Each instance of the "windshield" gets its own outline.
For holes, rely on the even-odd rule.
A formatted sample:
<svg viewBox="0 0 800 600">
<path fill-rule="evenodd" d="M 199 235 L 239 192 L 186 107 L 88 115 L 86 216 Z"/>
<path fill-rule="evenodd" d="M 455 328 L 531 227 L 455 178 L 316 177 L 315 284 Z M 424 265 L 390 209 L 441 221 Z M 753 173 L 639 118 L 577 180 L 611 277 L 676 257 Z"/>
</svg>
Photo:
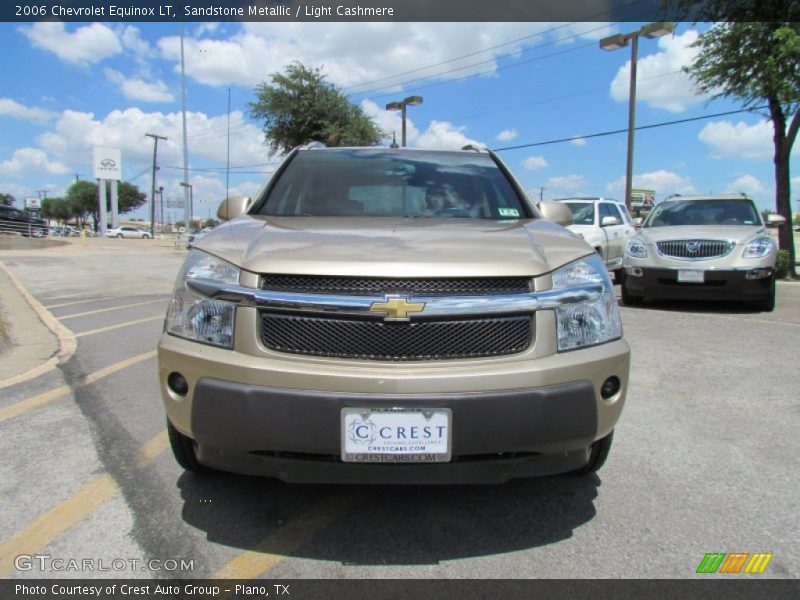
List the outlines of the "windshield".
<svg viewBox="0 0 800 600">
<path fill-rule="evenodd" d="M 505 219 L 529 218 L 529 214 L 504 173 L 489 155 L 463 152 L 400 152 L 393 150 L 342 149 L 333 151 L 301 151 L 290 162 L 257 210 L 256 214 L 283 216 L 366 216 Z"/>
<path fill-rule="evenodd" d="M 594 225 L 594 204 L 585 202 L 564 202 L 571 209 L 573 216 L 573 225 Z"/>
<path fill-rule="evenodd" d="M 758 214 L 751 200 L 747 199 L 732 199 L 728 200 L 702 200 L 668 201 L 656 206 L 643 227 L 655 227 L 689 225 L 760 225 L 760 220 Z"/>
</svg>

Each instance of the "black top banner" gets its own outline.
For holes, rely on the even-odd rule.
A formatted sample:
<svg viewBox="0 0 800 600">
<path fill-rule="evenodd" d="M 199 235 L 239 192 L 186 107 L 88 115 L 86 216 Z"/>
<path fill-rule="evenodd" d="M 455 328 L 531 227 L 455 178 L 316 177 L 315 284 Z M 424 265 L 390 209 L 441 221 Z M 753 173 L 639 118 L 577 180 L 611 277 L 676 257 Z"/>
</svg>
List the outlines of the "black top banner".
<svg viewBox="0 0 800 600">
<path fill-rule="evenodd" d="M 168 0 L 162 2 L 147 0 L 19 0 L 0 5 L 0 20 L 10 22 L 54 21 L 75 22 L 103 21 L 108 22 L 233 22 L 238 21 L 293 22 L 369 21 L 406 22 L 422 21 L 435 22 L 507 22 L 606 21 L 610 22 L 668 20 L 677 13 L 663 9 L 662 0 L 285 0 Z"/>
</svg>

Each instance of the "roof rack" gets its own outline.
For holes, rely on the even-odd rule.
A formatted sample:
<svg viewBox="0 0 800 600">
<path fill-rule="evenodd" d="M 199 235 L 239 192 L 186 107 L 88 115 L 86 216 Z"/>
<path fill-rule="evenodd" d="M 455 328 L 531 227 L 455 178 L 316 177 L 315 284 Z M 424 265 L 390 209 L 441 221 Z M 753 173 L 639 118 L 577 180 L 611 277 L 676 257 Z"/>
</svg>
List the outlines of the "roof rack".
<svg viewBox="0 0 800 600">
<path fill-rule="evenodd" d="M 327 148 L 326 144 L 320 141 L 316 140 L 315 141 L 311 141 L 298 147 L 301 149 L 308 150 L 323 149 Z"/>
<path fill-rule="evenodd" d="M 488 153 L 488 149 L 472 144 L 467 144 L 461 148 L 461 150 L 468 151 L 473 151 L 481 153 L 486 152 Z"/>
</svg>

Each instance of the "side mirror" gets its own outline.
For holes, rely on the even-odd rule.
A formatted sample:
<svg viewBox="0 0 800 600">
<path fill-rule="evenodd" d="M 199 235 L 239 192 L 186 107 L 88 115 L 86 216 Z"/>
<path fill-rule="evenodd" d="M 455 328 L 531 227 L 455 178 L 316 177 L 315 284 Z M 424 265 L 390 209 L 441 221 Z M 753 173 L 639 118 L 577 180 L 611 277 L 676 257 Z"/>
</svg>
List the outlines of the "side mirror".
<svg viewBox="0 0 800 600">
<path fill-rule="evenodd" d="M 565 226 L 571 225 L 573 222 L 573 217 L 572 212 L 568 205 L 560 202 L 540 202 L 539 207 L 544 219 L 553 221 L 560 225 Z"/>
<path fill-rule="evenodd" d="M 251 197 L 236 196 L 234 197 L 230 197 L 223 201 L 220 205 L 217 212 L 217 217 L 222 220 L 225 221 L 233 219 L 246 213 L 251 203 Z"/>
<path fill-rule="evenodd" d="M 620 220 L 616 217 L 612 216 L 606 216 L 602 218 L 601 225 L 602 227 L 618 225 Z"/>
<path fill-rule="evenodd" d="M 778 214 L 771 213 L 766 216 L 766 223 L 768 226 L 772 226 L 776 227 L 782 225 L 786 222 L 786 219 L 782 216 Z"/>
<path fill-rule="evenodd" d="M 645 220 L 641 217 L 637 217 L 632 220 L 634 227 L 641 227 L 644 221 Z"/>
</svg>

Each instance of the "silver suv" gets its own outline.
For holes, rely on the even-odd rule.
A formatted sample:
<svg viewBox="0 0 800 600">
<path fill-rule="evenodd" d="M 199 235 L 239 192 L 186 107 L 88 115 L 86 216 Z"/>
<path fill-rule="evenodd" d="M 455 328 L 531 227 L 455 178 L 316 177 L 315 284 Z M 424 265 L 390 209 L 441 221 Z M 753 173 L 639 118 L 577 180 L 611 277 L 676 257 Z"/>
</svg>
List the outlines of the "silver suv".
<svg viewBox="0 0 800 600">
<path fill-rule="evenodd" d="M 752 200 L 745 195 L 719 195 L 715 196 L 682 196 L 672 198 L 657 204 L 644 223 L 639 234 L 628 240 L 624 262 L 625 275 L 622 293 L 623 303 L 637 306 L 646 298 L 750 301 L 760 310 L 773 311 L 775 303 L 775 268 L 777 245 Z M 778 215 L 769 215 L 769 223 L 780 224 L 785 220 Z"/>
</svg>

